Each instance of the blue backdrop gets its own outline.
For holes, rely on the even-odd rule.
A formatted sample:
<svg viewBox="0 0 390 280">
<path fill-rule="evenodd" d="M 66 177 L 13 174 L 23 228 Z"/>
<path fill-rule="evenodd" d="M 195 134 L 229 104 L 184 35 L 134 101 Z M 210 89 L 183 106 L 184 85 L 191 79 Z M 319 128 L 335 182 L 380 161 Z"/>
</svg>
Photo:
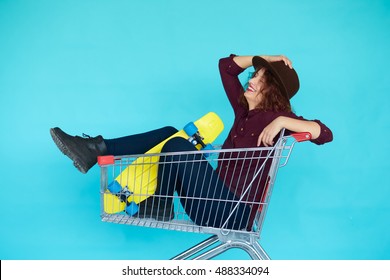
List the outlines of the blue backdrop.
<svg viewBox="0 0 390 280">
<path fill-rule="evenodd" d="M 136 133 L 169 124 L 179 127 L 209 111 L 219 113 L 227 127 L 218 141 L 222 142 L 232 123 L 233 113 L 224 94 L 217 67 L 218 58 L 231 54 L 284 54 L 291 58 L 301 78 L 301 89 L 292 102 L 298 115 L 322 120 L 334 131 L 334 142 L 323 146 L 304 143 L 297 146 L 290 163 L 281 170 L 263 232 L 262 243 L 273 259 L 390 259 L 390 186 L 386 174 L 389 169 L 389 92 L 390 4 L 387 0 L 331 0 L 327 1 L 297 0 L 262 1 L 256 0 L 228 1 L 134 0 L 100 1 L 0 0 L 0 170 L 1 174 L 0 213 L 0 259 L 167 259 L 206 237 L 202 235 L 103 223 L 99 218 L 99 168 L 95 167 L 85 176 L 72 167 L 71 161 L 60 153 L 50 138 L 49 127 L 58 126 L 73 134 L 102 135 L 109 138 Z M 233 249 L 219 259 L 249 258 L 243 253 Z"/>
</svg>

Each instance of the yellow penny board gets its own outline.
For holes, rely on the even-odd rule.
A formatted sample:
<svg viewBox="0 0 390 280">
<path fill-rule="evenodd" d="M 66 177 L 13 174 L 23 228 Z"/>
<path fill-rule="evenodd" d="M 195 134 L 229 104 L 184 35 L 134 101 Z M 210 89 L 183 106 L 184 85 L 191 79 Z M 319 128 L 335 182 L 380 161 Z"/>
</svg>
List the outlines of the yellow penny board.
<svg viewBox="0 0 390 280">
<path fill-rule="evenodd" d="M 120 184 L 122 188 L 126 188 L 132 193 L 127 199 L 129 203 L 132 202 L 138 203 L 144 200 L 155 192 L 157 184 L 157 177 L 159 157 L 158 155 L 155 156 L 139 157 L 126 167 L 115 179 L 116 182 Z M 223 130 L 224 126 L 222 121 L 217 114 L 210 112 L 194 122 L 205 144 L 208 144 L 213 142 Z M 109 214 L 121 212 L 125 209 L 126 205 L 117 195 L 111 193 L 107 190 L 104 194 L 104 211 Z M 171 136 L 149 150 L 146 154 L 156 154 L 160 153 L 165 143 L 170 139 L 174 137 L 182 137 L 186 139 L 190 137 L 182 129 L 180 131 Z M 196 148 L 201 150 L 201 146 L 199 143 Z"/>
</svg>

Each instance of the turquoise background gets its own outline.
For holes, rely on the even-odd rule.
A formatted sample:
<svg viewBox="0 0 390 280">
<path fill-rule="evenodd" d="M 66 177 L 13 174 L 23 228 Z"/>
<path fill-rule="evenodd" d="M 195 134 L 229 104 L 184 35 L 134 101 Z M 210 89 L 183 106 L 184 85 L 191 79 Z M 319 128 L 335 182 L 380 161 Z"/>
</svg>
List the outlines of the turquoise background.
<svg viewBox="0 0 390 280">
<path fill-rule="evenodd" d="M 100 1 L 0 0 L 0 173 L 0 259 L 168 259 L 206 237 L 202 235 L 104 223 L 99 220 L 99 168 L 95 167 L 86 175 L 79 173 L 68 159 L 59 152 L 50 138 L 49 128 L 57 125 L 73 135 L 84 133 L 112 138 L 140 132 L 166 125 L 180 127 L 209 111 L 214 111 L 222 117 L 227 127 L 217 142 L 222 142 L 232 124 L 233 114 L 221 85 L 217 65 L 219 58 L 231 54 L 285 54 L 291 59 L 301 78 L 301 92 L 291 101 L 297 113 L 309 119 L 319 118 L 333 130 L 334 142 L 323 146 L 304 143 L 297 145 L 290 163 L 280 171 L 262 236 L 263 245 L 273 259 L 390 259 L 390 186 L 387 176 L 389 169 L 389 96 L 390 4 L 388 0 L 270 1 L 169 1 L 133 0 Z M 240 259 L 249 257 L 238 250 L 232 250 L 218 259 Z"/>
</svg>

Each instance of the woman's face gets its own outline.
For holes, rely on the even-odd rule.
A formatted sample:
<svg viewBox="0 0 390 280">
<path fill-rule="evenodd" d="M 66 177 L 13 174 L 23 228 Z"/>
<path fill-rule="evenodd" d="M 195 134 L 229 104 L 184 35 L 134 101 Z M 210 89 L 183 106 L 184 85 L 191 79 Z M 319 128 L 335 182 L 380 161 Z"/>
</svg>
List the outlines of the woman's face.
<svg viewBox="0 0 390 280">
<path fill-rule="evenodd" d="M 256 72 L 254 76 L 249 80 L 247 89 L 244 93 L 244 95 L 247 101 L 249 106 L 249 110 L 254 109 L 260 102 L 262 98 L 262 91 L 264 86 L 265 86 L 263 78 L 264 73 L 266 70 L 265 68 L 261 68 L 260 70 Z"/>
</svg>

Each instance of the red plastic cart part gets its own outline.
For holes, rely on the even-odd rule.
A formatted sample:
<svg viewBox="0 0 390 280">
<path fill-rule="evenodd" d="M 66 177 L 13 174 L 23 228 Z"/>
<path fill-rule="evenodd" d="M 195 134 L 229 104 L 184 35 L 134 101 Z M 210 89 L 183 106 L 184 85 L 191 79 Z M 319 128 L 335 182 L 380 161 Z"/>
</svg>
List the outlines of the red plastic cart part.
<svg viewBox="0 0 390 280">
<path fill-rule="evenodd" d="M 105 156 L 98 156 L 98 159 L 97 160 L 99 165 L 101 166 L 103 165 L 107 165 L 114 164 L 115 160 L 113 155 L 107 155 Z"/>
<path fill-rule="evenodd" d="M 266 195 L 264 196 L 262 196 L 260 205 L 259 206 L 257 211 L 260 212 L 262 212 L 263 208 L 265 204 Z M 265 186 L 265 191 L 263 191 L 264 194 L 268 194 L 268 191 L 270 183 L 270 178 L 268 175 L 267 180 Z"/>
<path fill-rule="evenodd" d="M 311 133 L 307 132 L 303 132 L 301 133 L 295 133 L 291 134 L 292 138 L 293 136 L 297 142 L 301 142 L 311 140 L 312 136 Z"/>
</svg>

